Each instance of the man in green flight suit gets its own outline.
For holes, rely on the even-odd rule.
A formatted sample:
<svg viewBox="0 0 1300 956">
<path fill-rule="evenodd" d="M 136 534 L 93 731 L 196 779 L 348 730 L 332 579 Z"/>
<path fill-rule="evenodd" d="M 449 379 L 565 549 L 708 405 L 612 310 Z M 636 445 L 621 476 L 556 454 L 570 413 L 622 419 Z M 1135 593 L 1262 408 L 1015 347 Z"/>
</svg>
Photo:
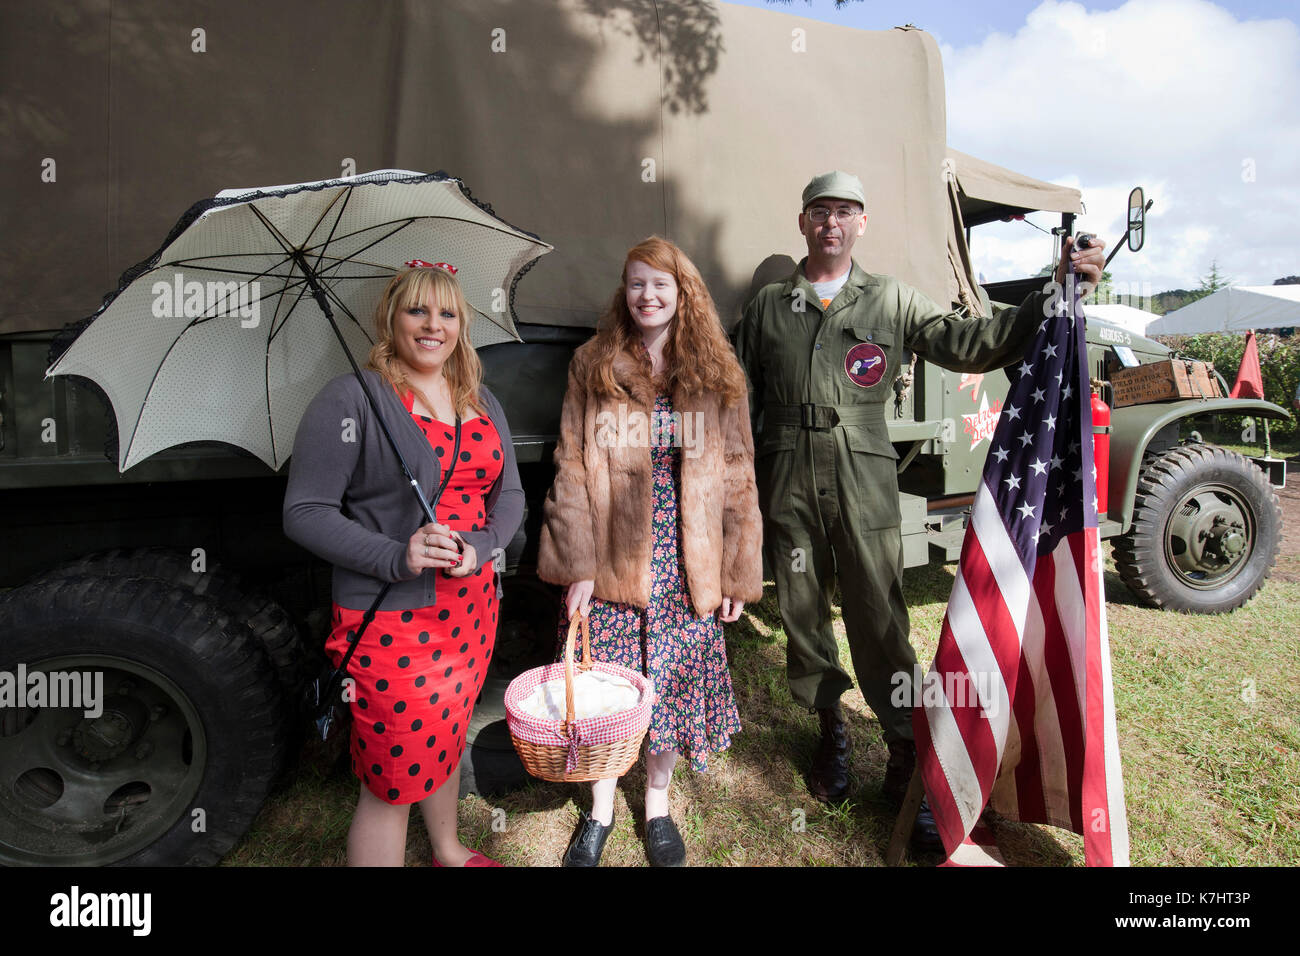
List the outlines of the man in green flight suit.
<svg viewBox="0 0 1300 956">
<path fill-rule="evenodd" d="M 892 803 L 900 804 L 915 765 L 911 707 L 891 703 L 892 674 L 912 675 L 917 658 L 909 642 L 909 617 L 902 591 L 902 551 L 895 452 L 886 428 L 885 405 L 908 351 L 956 371 L 981 372 L 1006 366 L 1022 356 L 1025 341 L 1052 306 L 1047 292 L 1033 294 L 1019 307 L 985 318 L 961 317 L 890 276 L 868 274 L 851 257 L 854 242 L 866 231 L 865 198 L 860 180 L 842 171 L 816 176 L 804 190 L 798 222 L 809 253 L 787 280 L 762 287 L 745 309 L 735 347 L 749 378 L 752 415 L 763 417 L 761 434 L 756 430 L 756 475 L 764 521 L 764 552 L 773 574 L 787 641 L 787 674 L 793 698 L 819 714 L 822 736 L 807 783 L 812 795 L 833 802 L 847 797 L 849 741 L 839 709 L 839 698 L 853 683 L 841 667 L 831 624 L 831 599 L 838 572 L 843 616 L 854 669 L 864 698 L 880 720 L 889 755 L 883 793 Z M 1100 279 L 1103 243 L 1076 252 L 1068 239 L 1066 251 L 1087 283 Z M 1064 255 L 1056 280 L 1064 282 Z"/>
</svg>

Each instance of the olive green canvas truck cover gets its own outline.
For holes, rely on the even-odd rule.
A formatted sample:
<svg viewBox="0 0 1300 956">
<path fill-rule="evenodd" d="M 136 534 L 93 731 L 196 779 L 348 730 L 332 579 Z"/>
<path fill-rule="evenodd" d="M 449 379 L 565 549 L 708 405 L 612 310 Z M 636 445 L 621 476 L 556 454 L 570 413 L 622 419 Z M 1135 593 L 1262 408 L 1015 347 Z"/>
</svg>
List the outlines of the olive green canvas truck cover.
<svg viewBox="0 0 1300 956">
<path fill-rule="evenodd" d="M 1046 182 L 1004 168 L 949 147 L 947 157 L 959 191 L 964 222 L 968 228 L 1014 215 L 1035 211 L 1082 214 L 1081 192 L 1074 188 Z"/>
<path fill-rule="evenodd" d="M 244 0 L 195 7 L 161 0 L 72 0 L 61 4 L 8 4 L 0 14 L 1 171 L 5 178 L 0 264 L 0 333 L 56 328 L 92 313 L 126 268 L 151 254 L 186 208 L 223 188 L 302 182 L 384 167 L 448 171 L 509 222 L 537 233 L 556 247 L 519 285 L 514 308 L 523 323 L 590 326 L 607 303 L 627 247 L 653 233 L 670 236 L 698 263 L 729 327 L 737 319 L 759 263 L 772 254 L 803 255 L 796 220 L 800 190 L 813 173 L 837 167 L 854 170 L 867 185 L 870 229 L 858 252 L 871 270 L 896 275 L 940 302 L 952 298 L 946 257 L 945 100 L 939 52 L 932 36 L 917 30 L 862 31 L 767 11 L 707 2 L 615 3 L 459 0 L 372 4 L 341 0 L 266 4 Z"/>
</svg>

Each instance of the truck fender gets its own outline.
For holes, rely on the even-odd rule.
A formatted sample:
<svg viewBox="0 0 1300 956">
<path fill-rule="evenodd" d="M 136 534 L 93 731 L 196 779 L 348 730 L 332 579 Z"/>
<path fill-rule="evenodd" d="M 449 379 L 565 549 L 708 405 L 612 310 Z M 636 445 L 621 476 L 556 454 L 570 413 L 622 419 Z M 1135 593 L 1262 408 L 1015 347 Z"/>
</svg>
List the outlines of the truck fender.
<svg viewBox="0 0 1300 956">
<path fill-rule="evenodd" d="M 1276 419 L 1289 419 L 1289 413 L 1278 405 L 1262 400 L 1221 398 L 1207 400 L 1195 399 L 1173 402 L 1136 405 L 1112 409 L 1109 480 L 1110 495 L 1108 517 L 1121 523 L 1121 533 L 1127 532 L 1132 524 L 1134 498 L 1144 457 L 1151 443 L 1162 430 L 1187 418 L 1213 413 L 1237 415 L 1253 415 Z"/>
</svg>

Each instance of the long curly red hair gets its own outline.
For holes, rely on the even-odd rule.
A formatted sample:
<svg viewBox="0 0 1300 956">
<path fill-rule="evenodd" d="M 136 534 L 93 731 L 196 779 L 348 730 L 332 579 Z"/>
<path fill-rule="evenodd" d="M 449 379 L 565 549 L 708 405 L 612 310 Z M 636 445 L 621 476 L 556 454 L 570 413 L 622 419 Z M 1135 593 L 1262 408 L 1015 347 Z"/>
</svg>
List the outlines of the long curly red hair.
<svg viewBox="0 0 1300 956">
<path fill-rule="evenodd" d="M 715 305 L 696 266 L 673 242 L 653 235 L 631 248 L 626 255 L 620 285 L 597 325 L 591 370 L 597 392 L 614 397 L 626 397 L 626 391 L 616 380 L 612 369 L 616 355 L 625 354 L 642 364 L 648 376 L 651 372 L 651 362 L 640 346 L 642 336 L 627 306 L 627 267 L 633 261 L 641 261 L 652 268 L 673 275 L 678 287 L 677 307 L 663 352 L 664 370 L 658 383 L 671 392 L 679 387 L 692 393 L 715 392 L 722 394 L 729 405 L 744 399 L 747 394 L 744 374 L 724 330 Z"/>
</svg>

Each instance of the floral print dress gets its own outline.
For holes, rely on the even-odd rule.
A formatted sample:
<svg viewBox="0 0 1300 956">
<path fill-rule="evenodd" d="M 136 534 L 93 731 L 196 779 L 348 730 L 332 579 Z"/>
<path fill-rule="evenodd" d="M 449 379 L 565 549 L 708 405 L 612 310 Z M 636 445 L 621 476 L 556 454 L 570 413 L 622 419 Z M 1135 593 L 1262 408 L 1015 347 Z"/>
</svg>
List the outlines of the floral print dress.
<svg viewBox="0 0 1300 956">
<path fill-rule="evenodd" d="M 588 611 L 593 659 L 612 662 L 649 675 L 657 693 L 648 733 L 648 753 L 655 754 L 673 751 L 690 760 L 695 771 L 707 770 L 707 755 L 725 750 L 741 726 L 732 691 L 722 627 L 716 613 L 702 619 L 694 614 L 679 546 L 678 490 L 680 470 L 680 438 L 669 395 L 658 395 L 651 427 L 653 494 L 651 592 L 647 609 L 593 598 Z M 568 626 L 561 624 L 562 638 Z"/>
</svg>

